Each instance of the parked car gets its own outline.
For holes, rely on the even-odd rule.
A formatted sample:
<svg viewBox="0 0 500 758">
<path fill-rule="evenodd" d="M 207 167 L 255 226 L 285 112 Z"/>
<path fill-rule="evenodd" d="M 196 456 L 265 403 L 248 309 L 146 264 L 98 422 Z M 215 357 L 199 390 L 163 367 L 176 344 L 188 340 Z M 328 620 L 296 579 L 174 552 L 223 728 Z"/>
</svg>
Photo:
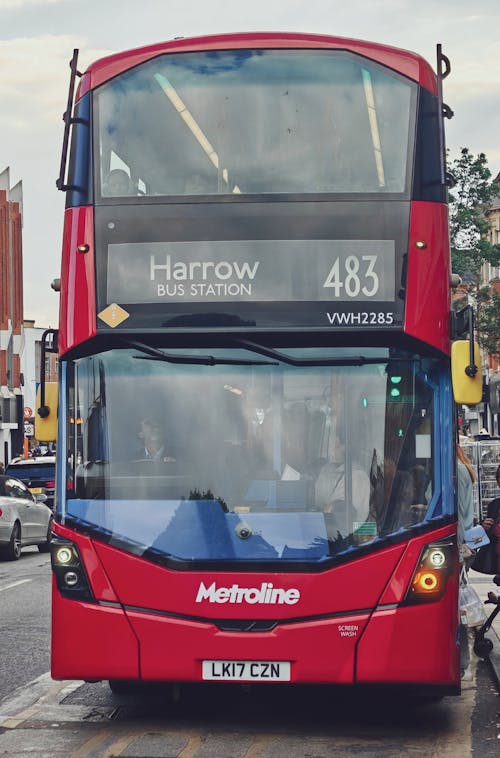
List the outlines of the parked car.
<svg viewBox="0 0 500 758">
<path fill-rule="evenodd" d="M 6 468 L 5 473 L 22 481 L 28 488 L 33 495 L 44 494 L 47 496 L 46 505 L 53 510 L 54 506 L 55 474 L 55 456 L 51 455 L 46 455 L 29 458 L 16 458 L 11 461 Z"/>
<path fill-rule="evenodd" d="M 46 495 L 42 493 L 33 495 L 22 481 L 7 475 L 1 475 L 0 480 L 0 556 L 12 560 L 19 560 L 23 546 L 37 545 L 40 552 L 48 552 L 51 536 L 51 528 L 53 517 L 51 509 L 45 504 Z"/>
</svg>

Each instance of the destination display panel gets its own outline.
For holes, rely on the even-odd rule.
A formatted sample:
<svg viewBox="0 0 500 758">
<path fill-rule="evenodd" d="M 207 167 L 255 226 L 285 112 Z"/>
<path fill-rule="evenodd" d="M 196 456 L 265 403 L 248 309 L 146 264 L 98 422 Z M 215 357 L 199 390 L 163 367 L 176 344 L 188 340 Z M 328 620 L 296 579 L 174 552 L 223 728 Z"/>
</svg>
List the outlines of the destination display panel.
<svg viewBox="0 0 500 758">
<path fill-rule="evenodd" d="M 217 240 L 213 241 L 117 244 L 108 246 L 108 273 L 107 298 L 109 302 L 148 303 L 158 300 L 180 302 L 217 302 L 238 299 L 257 302 L 267 301 L 394 301 L 395 255 L 393 242 L 382 240 Z"/>
<path fill-rule="evenodd" d="M 388 213 L 395 204 L 369 203 L 364 222 L 352 225 L 337 203 L 327 204 L 329 212 L 318 202 L 311 220 L 311 207 L 300 208 L 308 213 L 291 218 L 288 213 L 258 220 L 241 204 L 238 209 L 226 204 L 224 215 L 219 206 L 211 219 L 206 204 L 195 220 L 189 216 L 193 206 L 146 206 L 130 208 L 115 206 L 96 209 L 97 313 L 97 330 L 156 328 L 237 328 L 250 329 L 315 327 L 321 329 L 401 327 L 404 310 L 404 280 L 403 252 L 407 228 L 399 213 Z M 312 229 L 314 223 L 315 238 L 302 236 Z M 357 238 L 361 229 L 367 236 L 363 239 Z"/>
</svg>

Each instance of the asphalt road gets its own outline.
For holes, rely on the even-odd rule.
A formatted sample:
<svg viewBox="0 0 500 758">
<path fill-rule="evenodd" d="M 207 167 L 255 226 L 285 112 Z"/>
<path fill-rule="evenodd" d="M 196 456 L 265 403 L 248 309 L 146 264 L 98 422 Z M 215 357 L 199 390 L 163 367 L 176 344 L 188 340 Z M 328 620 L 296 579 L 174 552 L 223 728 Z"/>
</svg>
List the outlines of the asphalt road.
<svg viewBox="0 0 500 758">
<path fill-rule="evenodd" d="M 24 685 L 50 669 L 50 555 L 41 554 L 36 547 L 23 548 L 19 561 L 0 561 L 0 701 L 18 687 Z"/>
</svg>

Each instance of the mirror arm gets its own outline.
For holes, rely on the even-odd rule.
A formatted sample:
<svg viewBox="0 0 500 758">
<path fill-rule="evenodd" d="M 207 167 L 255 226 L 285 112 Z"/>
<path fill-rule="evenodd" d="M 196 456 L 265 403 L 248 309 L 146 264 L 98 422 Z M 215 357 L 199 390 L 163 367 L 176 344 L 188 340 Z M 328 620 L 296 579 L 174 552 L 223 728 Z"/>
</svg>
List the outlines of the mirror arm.
<svg viewBox="0 0 500 758">
<path fill-rule="evenodd" d="M 438 44 L 436 49 L 437 55 L 437 94 L 439 109 L 438 132 L 440 151 L 440 177 L 442 186 L 451 186 L 452 180 L 447 176 L 446 165 L 446 151 L 444 127 L 444 118 L 451 118 L 453 113 L 450 107 L 443 102 L 443 80 L 451 73 L 451 66 L 449 58 L 442 53 L 442 45 Z"/>
<path fill-rule="evenodd" d="M 478 371 L 478 367 L 475 363 L 474 348 L 474 313 L 472 305 L 467 306 L 468 311 L 469 329 L 469 345 L 470 349 L 469 358 L 469 365 L 465 368 L 465 372 L 468 376 L 472 378 L 476 375 Z"/>
</svg>

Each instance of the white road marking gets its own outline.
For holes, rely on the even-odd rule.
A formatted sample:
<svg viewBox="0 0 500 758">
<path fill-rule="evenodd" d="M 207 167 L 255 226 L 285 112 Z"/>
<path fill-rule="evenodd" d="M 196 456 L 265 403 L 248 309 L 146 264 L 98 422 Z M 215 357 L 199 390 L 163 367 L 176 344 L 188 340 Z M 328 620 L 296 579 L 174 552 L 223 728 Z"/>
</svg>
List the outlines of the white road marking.
<svg viewBox="0 0 500 758">
<path fill-rule="evenodd" d="M 26 583 L 33 581 L 32 579 L 23 579 L 0 588 L 0 591 L 2 591 L 10 589 L 23 584 Z"/>
<path fill-rule="evenodd" d="M 64 709 L 66 721 L 82 721 L 88 717 L 89 707 L 73 706 L 59 706 L 62 700 L 83 684 L 83 681 L 70 680 L 66 681 L 56 681 L 51 678 L 50 672 L 46 672 L 37 678 L 26 684 L 19 687 L 9 696 L 0 701 L 0 727 L 8 729 L 15 729 L 24 721 L 34 716 L 42 720 L 50 719 L 51 724 L 56 717 L 53 713 L 57 707 Z"/>
</svg>

